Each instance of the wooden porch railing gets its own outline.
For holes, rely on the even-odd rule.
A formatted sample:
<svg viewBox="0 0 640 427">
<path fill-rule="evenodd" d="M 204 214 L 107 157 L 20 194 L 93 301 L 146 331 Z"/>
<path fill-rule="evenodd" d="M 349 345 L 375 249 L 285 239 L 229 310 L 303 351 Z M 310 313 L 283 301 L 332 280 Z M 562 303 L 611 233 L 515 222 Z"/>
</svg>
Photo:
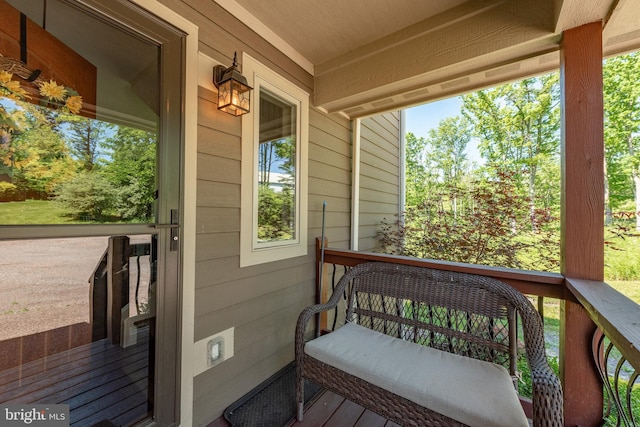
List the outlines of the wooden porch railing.
<svg viewBox="0 0 640 427">
<path fill-rule="evenodd" d="M 324 258 L 325 265 L 343 266 L 347 268 L 366 262 L 383 262 L 417 266 L 482 275 L 496 278 L 512 286 L 525 294 L 538 296 L 540 301 L 545 297 L 574 302 L 583 306 L 599 329 L 595 331 L 592 348 L 594 359 L 593 369 L 600 373 L 608 401 L 606 407 L 612 407 L 609 423 L 617 425 L 632 426 L 636 425 L 633 415 L 633 400 L 631 396 L 635 382 L 640 373 L 640 306 L 603 282 L 590 281 L 567 278 L 558 273 L 536 272 L 443 261 L 418 259 L 407 257 L 329 248 L 325 239 Z M 331 293 L 330 286 L 321 286 L 321 283 L 331 283 L 327 280 L 328 270 L 320 267 L 322 243 L 317 238 L 316 245 L 317 266 L 316 277 L 317 302 L 325 302 Z M 329 329 L 328 318 L 317 318 L 318 331 Z M 625 374 L 622 366 L 625 362 L 632 366 L 628 381 L 620 379 Z M 523 397 L 521 401 L 528 416 L 531 410 L 530 402 Z M 577 369 L 568 361 L 559 361 L 567 369 Z M 616 348 L 623 355 L 612 362 L 614 352 Z M 565 406 L 565 415 L 571 411 L 580 409 Z M 320 280 L 321 270 L 324 276 L 323 281 Z M 603 345 L 605 338 L 610 345 Z M 612 363 L 617 366 L 608 368 Z"/>
</svg>

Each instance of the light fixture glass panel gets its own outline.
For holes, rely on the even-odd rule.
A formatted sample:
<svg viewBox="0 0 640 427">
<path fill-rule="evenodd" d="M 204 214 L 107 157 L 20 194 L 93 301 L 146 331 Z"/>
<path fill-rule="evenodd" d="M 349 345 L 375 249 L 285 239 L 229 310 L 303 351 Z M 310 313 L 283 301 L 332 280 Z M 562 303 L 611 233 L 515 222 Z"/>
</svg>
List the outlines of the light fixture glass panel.
<svg viewBox="0 0 640 427">
<path fill-rule="evenodd" d="M 250 94 L 251 88 L 232 78 L 218 84 L 218 109 L 235 116 L 239 116 L 249 112 L 250 98 Z"/>
</svg>

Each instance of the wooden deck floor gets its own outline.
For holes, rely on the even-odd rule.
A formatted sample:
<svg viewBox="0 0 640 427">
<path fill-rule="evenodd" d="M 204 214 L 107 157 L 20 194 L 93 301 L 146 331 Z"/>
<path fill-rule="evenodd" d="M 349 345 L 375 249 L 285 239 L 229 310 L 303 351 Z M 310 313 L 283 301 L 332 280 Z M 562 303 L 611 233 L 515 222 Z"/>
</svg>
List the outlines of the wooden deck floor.
<svg viewBox="0 0 640 427">
<path fill-rule="evenodd" d="M 146 416 L 149 410 L 147 400 L 149 343 L 148 334 L 140 334 L 138 344 L 124 349 L 103 340 L 88 344 L 12 368 L 0 372 L 0 403 L 17 403 L 68 404 L 70 408 L 70 420 L 72 426 L 89 426 L 104 420 L 109 420 L 118 425 L 127 425 Z"/>
<path fill-rule="evenodd" d="M 300 422 L 295 421 L 289 424 L 288 427 L 318 427 L 322 426 L 327 427 L 401 427 L 397 424 L 387 420 L 379 415 L 364 408 L 363 407 L 329 391 L 324 391 L 312 404 L 305 409 L 304 420 Z"/>
<path fill-rule="evenodd" d="M 390 421 L 370 411 L 366 410 L 361 406 L 346 399 L 330 391 L 323 391 L 313 402 L 305 407 L 304 422 L 298 422 L 293 419 L 283 427 L 402 427 L 395 423 Z M 223 418 L 221 417 L 208 425 L 208 427 L 228 427 L 231 425 Z"/>
</svg>

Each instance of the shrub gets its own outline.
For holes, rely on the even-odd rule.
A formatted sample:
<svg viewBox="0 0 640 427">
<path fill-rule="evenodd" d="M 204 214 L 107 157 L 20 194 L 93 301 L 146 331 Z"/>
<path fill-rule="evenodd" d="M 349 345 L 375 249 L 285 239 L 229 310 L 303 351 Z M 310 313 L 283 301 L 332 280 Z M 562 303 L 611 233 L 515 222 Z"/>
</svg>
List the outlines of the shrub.
<svg viewBox="0 0 640 427">
<path fill-rule="evenodd" d="M 13 184 L 5 181 L 0 181 L 0 202 L 4 202 L 17 201 L 21 199 L 20 194 L 17 187 Z"/>
<path fill-rule="evenodd" d="M 383 221 L 378 233 L 379 241 L 386 252 L 413 257 L 544 271 L 557 271 L 559 264 L 559 239 L 555 230 L 557 221 L 549 209 L 531 209 L 531 201 L 526 197 L 517 195 L 513 177 L 503 172 L 495 182 L 480 182 L 468 188 L 453 186 L 444 187 L 438 192 L 433 192 L 417 205 L 407 207 L 404 217 L 394 222 Z"/>
<path fill-rule="evenodd" d="M 605 253 L 605 280 L 621 281 L 630 280 L 637 280 L 640 276 L 640 259 L 637 255 L 640 250 L 640 236 L 634 234 L 625 229 L 619 229 L 621 227 L 611 226 L 606 228 Z"/>
<path fill-rule="evenodd" d="M 77 219 L 86 220 L 102 220 L 113 214 L 114 206 L 117 190 L 105 177 L 98 173 L 94 172 L 83 172 L 59 186 L 54 200 Z"/>
</svg>

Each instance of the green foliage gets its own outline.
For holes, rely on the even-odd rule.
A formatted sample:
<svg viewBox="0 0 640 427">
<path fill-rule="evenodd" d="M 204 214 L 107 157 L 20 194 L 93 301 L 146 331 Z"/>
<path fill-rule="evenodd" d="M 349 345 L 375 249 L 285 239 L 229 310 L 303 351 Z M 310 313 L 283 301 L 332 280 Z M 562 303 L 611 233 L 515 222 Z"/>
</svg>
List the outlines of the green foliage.
<svg viewBox="0 0 640 427">
<path fill-rule="evenodd" d="M 64 118 L 68 127 L 67 133 L 67 143 L 72 155 L 76 158 L 84 171 L 91 171 L 95 168 L 101 153 L 101 145 L 107 132 L 113 126 L 108 123 L 80 116 L 70 115 L 65 115 Z"/>
<path fill-rule="evenodd" d="M 558 210 L 548 203 L 559 204 L 559 174 L 551 177 L 540 170 L 549 164 L 559 164 L 560 132 L 559 87 L 558 72 L 546 75 L 527 79 L 463 96 L 462 115 L 468 118 L 472 124 L 474 137 L 478 138 L 478 146 L 481 154 L 486 161 L 480 172 L 491 176 L 503 172 L 510 172 L 518 191 L 528 195 L 531 201 L 530 210 L 533 219 L 537 208 Z"/>
<path fill-rule="evenodd" d="M 463 105 L 462 114 L 470 120 L 474 128 L 474 134 L 479 140 L 479 148 L 489 167 L 497 167 L 501 170 L 516 172 L 526 170 L 528 174 L 523 178 L 535 177 L 538 165 L 547 158 L 559 152 L 560 126 L 558 73 L 535 77 L 462 96 Z"/>
<path fill-rule="evenodd" d="M 155 134 L 141 130 L 125 127 L 118 127 L 114 136 L 106 140 L 103 145 L 109 154 L 110 161 L 103 166 L 102 171 L 111 184 L 119 190 L 114 195 L 113 211 L 121 218 L 127 220 L 149 222 L 153 220 L 153 203 L 155 199 L 156 179 L 156 138 Z"/>
<path fill-rule="evenodd" d="M 290 136 L 277 139 L 261 142 L 259 146 L 258 163 L 258 167 L 262 174 L 261 178 L 261 182 L 268 182 L 267 175 L 275 170 L 279 170 L 290 175 L 295 175 L 296 146 L 295 139 Z"/>
<path fill-rule="evenodd" d="M 437 128 L 430 130 L 427 138 L 408 134 L 406 140 L 406 204 L 404 217 L 394 222 L 385 221 L 380 230 L 379 239 L 386 251 L 411 256 L 535 270 L 557 271 L 559 266 L 560 169 L 559 164 L 559 76 L 555 73 L 476 92 L 462 97 L 462 116 L 442 120 Z M 480 152 L 485 161 L 482 165 L 470 164 L 467 158 L 467 146 L 473 138 L 477 139 Z"/>
<path fill-rule="evenodd" d="M 258 203 L 258 241 L 276 241 L 289 240 L 295 238 L 295 201 L 293 190 L 286 186 L 280 191 L 275 191 L 265 184 L 259 186 Z"/>
<path fill-rule="evenodd" d="M 604 130 L 605 144 L 607 200 L 608 212 L 620 210 L 625 201 L 635 196 L 637 205 L 640 194 L 640 86 L 637 79 L 640 72 L 640 55 L 636 52 L 631 54 L 614 57 L 606 60 L 603 67 L 604 102 L 605 124 Z M 636 219 L 636 228 L 640 227 L 640 219 Z M 639 210 L 634 207 L 631 211 Z"/>
<path fill-rule="evenodd" d="M 611 280 L 615 281 L 636 280 L 640 279 L 640 257 L 637 256 L 640 252 L 640 236 L 632 235 L 623 235 L 615 239 L 616 244 L 609 244 L 605 246 L 605 277 L 607 281 Z M 610 241 L 615 238 L 610 237 Z"/>
<path fill-rule="evenodd" d="M 429 131 L 428 143 L 430 147 L 430 154 L 428 163 L 438 181 L 445 183 L 460 183 L 467 170 L 467 160 L 466 149 L 471 139 L 471 126 L 467 119 L 458 117 L 444 119 L 440 122 L 438 127 Z"/>
<path fill-rule="evenodd" d="M 76 162 L 69 156 L 69 151 L 60 135 L 49 123 L 31 119 L 31 126 L 27 127 L 24 131 L 12 139 L 12 145 L 15 151 L 12 174 L 14 181 L 29 199 L 47 199 L 58 185 L 72 177 L 76 168 Z"/>
<path fill-rule="evenodd" d="M 295 238 L 295 207 L 296 145 L 294 137 L 281 135 L 282 137 L 260 143 L 258 158 L 259 181 L 258 198 L 258 240 L 262 242 L 290 240 Z"/>
<path fill-rule="evenodd" d="M 7 202 L 19 200 L 20 196 L 19 192 L 17 188 L 14 184 L 8 182 L 0 181 L 0 202 Z"/>
<path fill-rule="evenodd" d="M 72 215 L 76 219 L 80 219 L 86 221 L 101 221 L 106 220 L 114 214 L 113 208 L 117 190 L 104 175 L 96 172 L 82 172 L 77 174 L 74 178 L 60 185 L 57 191 L 57 195 L 55 201 L 59 206 Z"/>
<path fill-rule="evenodd" d="M 640 421 L 640 389 L 636 384 L 632 390 L 630 400 L 630 405 L 632 409 L 632 415 L 635 423 L 630 425 L 637 425 L 638 421 Z M 612 405 L 607 414 L 607 395 L 605 392 L 605 414 L 603 426 L 608 427 L 619 426 L 617 410 L 614 404 Z M 620 391 L 621 396 L 626 396 L 629 383 L 629 381 L 623 378 L 620 378 L 618 388 Z"/>
<path fill-rule="evenodd" d="M 156 186 L 156 134 L 70 114 L 64 114 L 25 102 L 3 101 L 14 122 L 20 124 L 11 135 L 2 139 L 0 143 L 0 174 L 8 176 L 22 198 L 46 200 L 56 196 L 57 208 L 69 209 L 67 213 L 76 218 L 95 218 L 103 221 L 108 219 L 129 222 L 152 221 Z M 52 218 L 43 214 L 42 218 Z"/>
<path fill-rule="evenodd" d="M 423 199 L 424 195 L 427 191 L 427 186 L 434 181 L 428 178 L 427 174 L 426 157 L 426 140 L 422 137 L 418 138 L 413 133 L 407 133 L 406 138 L 405 182 L 406 198 L 407 205 L 412 206 L 416 205 Z"/>
<path fill-rule="evenodd" d="M 14 131 L 10 138 L 4 140 L 0 147 L 0 154 L 3 164 L 0 168 L 0 172 L 12 177 L 12 181 L 18 188 L 24 197 L 30 198 L 45 199 L 52 194 L 54 188 L 72 174 L 75 168 L 73 161 L 69 156 L 69 152 L 57 129 L 55 119 L 44 113 L 45 109 L 28 103 L 15 101 L 11 110 L 12 117 L 19 119 L 20 127 Z"/>
<path fill-rule="evenodd" d="M 535 209 L 533 219 L 530 213 L 530 199 L 517 192 L 512 174 L 502 173 L 492 180 L 480 180 L 465 188 L 455 186 L 443 187 L 441 191 L 431 194 L 416 206 L 408 206 L 402 220 L 383 223 L 379 231 L 379 239 L 386 252 L 408 256 L 533 270 L 554 271 L 558 269 L 559 251 L 554 225 L 556 220 L 548 209 Z"/>
</svg>

